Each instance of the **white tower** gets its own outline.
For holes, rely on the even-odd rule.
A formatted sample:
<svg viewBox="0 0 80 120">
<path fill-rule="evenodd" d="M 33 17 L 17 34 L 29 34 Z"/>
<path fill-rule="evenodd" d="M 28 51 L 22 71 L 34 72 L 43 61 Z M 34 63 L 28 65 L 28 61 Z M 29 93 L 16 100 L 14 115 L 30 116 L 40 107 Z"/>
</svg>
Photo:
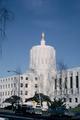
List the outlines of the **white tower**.
<svg viewBox="0 0 80 120">
<path fill-rule="evenodd" d="M 52 79 L 50 78 L 55 77 L 56 71 L 56 63 L 55 50 L 54 48 L 45 44 L 45 35 L 46 34 L 42 33 L 41 38 L 41 44 L 36 46 L 35 47 L 34 45 L 30 51 L 30 69 L 32 69 L 37 72 L 37 74 L 39 75 L 40 83 L 39 83 L 41 86 L 41 88 L 40 92 L 44 92 L 43 93 L 48 95 L 48 94 L 50 91 L 50 86 L 51 88 L 50 83 L 51 81 L 48 79 Z M 53 87 L 52 90 L 53 92 Z"/>
</svg>

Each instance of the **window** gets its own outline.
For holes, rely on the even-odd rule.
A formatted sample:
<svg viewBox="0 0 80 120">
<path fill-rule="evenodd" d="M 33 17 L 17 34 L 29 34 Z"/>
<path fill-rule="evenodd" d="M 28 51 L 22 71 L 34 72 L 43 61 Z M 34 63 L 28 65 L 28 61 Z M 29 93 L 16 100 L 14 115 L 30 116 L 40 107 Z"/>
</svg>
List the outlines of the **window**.
<svg viewBox="0 0 80 120">
<path fill-rule="evenodd" d="M 57 89 L 57 79 L 55 79 L 55 89 Z"/>
<path fill-rule="evenodd" d="M 8 91 L 8 95 L 10 95 L 10 91 Z"/>
<path fill-rule="evenodd" d="M 3 84 L 3 88 L 4 90 L 4 86 Z"/>
<path fill-rule="evenodd" d="M 37 86 L 39 85 L 35 84 L 35 88 L 39 87 Z"/>
<path fill-rule="evenodd" d="M 6 87 L 7 89 L 7 85 L 6 83 Z"/>
<path fill-rule="evenodd" d="M 13 77 L 10 79 L 13 80 Z"/>
<path fill-rule="evenodd" d="M 25 84 L 26 89 L 28 86 L 28 84 Z"/>
<path fill-rule="evenodd" d="M 21 75 L 21 80 L 23 80 L 23 77 Z"/>
<path fill-rule="evenodd" d="M 75 102 L 78 102 L 78 98 L 75 98 Z"/>
<path fill-rule="evenodd" d="M 4 93 L 3 91 L 3 95 L 4 97 Z"/>
<path fill-rule="evenodd" d="M 11 96 L 13 93 L 13 91 L 11 91 Z"/>
<path fill-rule="evenodd" d="M 16 77 L 14 77 L 14 80 L 16 80 Z"/>
<path fill-rule="evenodd" d="M 62 80 L 63 79 L 59 78 L 59 84 L 61 90 L 62 88 Z"/>
<path fill-rule="evenodd" d="M 11 87 L 13 87 L 13 84 L 11 82 Z"/>
<path fill-rule="evenodd" d="M 14 83 L 14 87 L 16 87 L 16 83 Z"/>
<path fill-rule="evenodd" d="M 67 76 L 65 79 L 65 89 L 67 89 Z"/>
<path fill-rule="evenodd" d="M 28 91 L 25 91 L 25 95 L 28 95 Z"/>
<path fill-rule="evenodd" d="M 26 80 L 28 80 L 28 77 L 26 77 Z"/>
<path fill-rule="evenodd" d="M 77 74 L 76 79 L 76 88 L 79 88 L 79 79 Z"/>
<path fill-rule="evenodd" d="M 7 92 L 5 92 L 5 95 L 7 95 Z"/>
<path fill-rule="evenodd" d="M 23 87 L 23 83 L 22 84 L 21 82 L 20 87 Z"/>
<path fill-rule="evenodd" d="M 69 102 L 72 102 L 72 98 L 69 98 Z"/>
<path fill-rule="evenodd" d="M 35 80 L 38 80 L 37 76 L 36 78 L 35 76 Z"/>
<path fill-rule="evenodd" d="M 70 80 L 70 88 L 73 88 L 73 79 L 71 75 Z"/>
<path fill-rule="evenodd" d="M 21 95 L 23 95 L 23 91 L 21 89 Z"/>
<path fill-rule="evenodd" d="M 64 102 L 66 102 L 66 98 L 64 98 Z"/>
<path fill-rule="evenodd" d="M 2 85 L 0 86 L 1 88 L 2 90 Z"/>
<path fill-rule="evenodd" d="M 8 88 L 10 88 L 10 84 L 8 84 Z"/>
</svg>

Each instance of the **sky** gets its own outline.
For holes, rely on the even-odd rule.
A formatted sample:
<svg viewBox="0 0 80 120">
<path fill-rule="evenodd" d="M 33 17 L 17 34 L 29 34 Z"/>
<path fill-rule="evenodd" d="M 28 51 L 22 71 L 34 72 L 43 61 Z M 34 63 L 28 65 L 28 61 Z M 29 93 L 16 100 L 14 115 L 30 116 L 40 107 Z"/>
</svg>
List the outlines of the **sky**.
<svg viewBox="0 0 80 120">
<path fill-rule="evenodd" d="M 79 67 L 80 65 L 80 18 L 80 0 L 0 0 L 0 5 L 1 7 L 5 7 L 10 11 L 12 12 L 13 20 L 11 21 L 7 21 L 6 28 L 6 35 L 5 39 L 1 45 L 2 47 L 2 54 L 0 57 L 0 77 L 7 76 L 15 73 L 9 73 L 6 71 L 11 70 L 19 70 L 23 73 L 27 71 L 29 67 L 29 60 L 30 50 L 32 47 L 32 46 L 40 44 L 41 37 L 41 33 L 44 32 L 46 36 L 46 44 L 49 45 L 53 46 L 56 50 L 56 59 L 57 63 L 62 62 L 67 65 L 68 68 L 77 67 Z M 0 40 L 1 42 L 1 37 Z"/>
</svg>

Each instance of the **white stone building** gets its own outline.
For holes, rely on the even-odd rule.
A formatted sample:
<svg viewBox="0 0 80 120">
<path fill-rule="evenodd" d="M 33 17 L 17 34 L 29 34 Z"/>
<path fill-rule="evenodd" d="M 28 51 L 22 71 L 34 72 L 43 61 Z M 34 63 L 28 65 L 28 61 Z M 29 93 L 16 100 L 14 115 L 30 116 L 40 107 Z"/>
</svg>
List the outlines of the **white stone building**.
<svg viewBox="0 0 80 120">
<path fill-rule="evenodd" d="M 24 104 L 26 100 L 26 99 L 32 97 L 36 92 L 38 93 L 42 93 L 49 96 L 53 100 L 56 98 L 63 98 L 67 105 L 68 106 L 74 107 L 80 103 L 80 96 L 79 98 L 80 92 L 80 68 L 76 68 L 68 69 L 65 71 L 63 69 L 62 74 L 57 73 L 56 66 L 56 53 L 54 47 L 49 46 L 45 44 L 45 36 L 42 32 L 41 43 L 42 44 L 35 46 L 34 45 L 30 51 L 30 61 L 29 70 L 23 74 L 21 74 L 16 71 L 12 71 L 10 72 L 14 72 L 19 74 L 13 76 L 4 78 L 0 78 L 0 105 L 4 107 L 3 101 L 7 98 L 13 95 L 19 95 L 22 99 Z"/>
</svg>

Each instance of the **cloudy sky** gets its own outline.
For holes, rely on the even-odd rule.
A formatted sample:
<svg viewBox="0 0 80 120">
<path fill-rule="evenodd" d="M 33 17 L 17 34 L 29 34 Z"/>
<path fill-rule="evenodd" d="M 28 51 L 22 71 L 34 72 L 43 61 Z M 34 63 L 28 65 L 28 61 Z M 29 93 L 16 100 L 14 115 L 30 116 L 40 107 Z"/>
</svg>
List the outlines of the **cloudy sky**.
<svg viewBox="0 0 80 120">
<path fill-rule="evenodd" d="M 0 58 L 0 76 L 6 76 L 10 74 L 11 73 L 7 73 L 8 70 L 20 70 L 25 73 L 29 66 L 29 52 L 32 46 L 39 44 L 40 44 L 41 37 L 41 33 L 44 32 L 45 32 L 46 36 L 46 44 L 48 44 L 55 47 L 56 51 L 56 55 L 57 63 L 59 62 L 63 62 L 70 68 L 75 67 L 79 67 L 80 65 L 80 18 L 80 0 L 0 0 L 0 7 L 6 7 L 8 10 L 13 12 L 14 19 L 12 21 L 8 21 L 7 23 L 6 30 L 6 37 L 2 45 L 2 55 Z"/>
</svg>

